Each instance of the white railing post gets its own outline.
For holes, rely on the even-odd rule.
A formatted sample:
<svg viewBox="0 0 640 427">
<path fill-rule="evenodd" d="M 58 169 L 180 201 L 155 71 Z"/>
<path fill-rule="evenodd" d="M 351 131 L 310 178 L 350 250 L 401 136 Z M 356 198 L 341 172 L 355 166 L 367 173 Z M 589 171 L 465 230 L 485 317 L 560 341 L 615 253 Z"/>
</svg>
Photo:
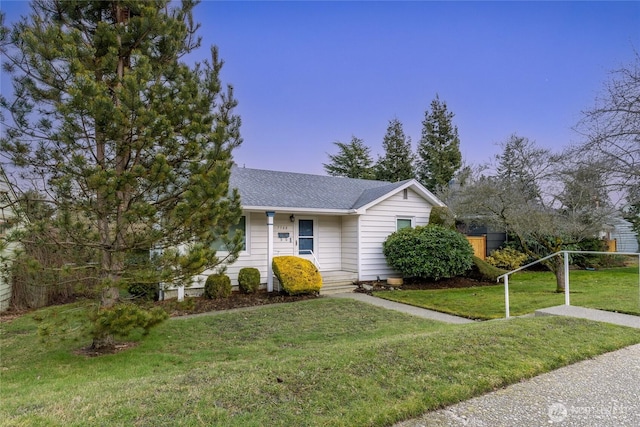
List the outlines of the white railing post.
<svg viewBox="0 0 640 427">
<path fill-rule="evenodd" d="M 317 258 L 312 250 L 309 250 L 310 255 L 312 256 L 314 260 L 314 264 L 319 271 L 321 268 L 319 262 Z"/>
<path fill-rule="evenodd" d="M 638 256 L 638 260 L 639 266 L 638 270 L 639 280 L 638 286 L 639 284 L 638 296 L 640 305 L 640 253 L 635 252 L 631 253 L 627 252 L 618 252 L 614 253 L 610 252 L 590 251 L 560 251 L 553 254 L 546 256 L 524 266 L 523 266 L 497 277 L 497 281 L 504 278 L 505 284 L 505 293 L 506 317 L 508 318 L 510 313 L 509 308 L 508 281 L 509 275 L 518 272 L 552 257 L 562 254 L 564 258 L 563 266 L 564 272 L 565 305 L 570 305 L 570 294 L 569 271 L 569 254 L 574 253 L 600 254 L 609 255 L 615 254 L 617 255 Z"/>
<path fill-rule="evenodd" d="M 510 316 L 509 299 L 508 274 L 504 276 L 504 280 L 505 286 L 504 284 L 505 290 L 505 304 L 506 318 L 509 318 Z"/>
<path fill-rule="evenodd" d="M 274 238 L 274 221 L 275 211 L 266 211 L 267 223 L 267 287 L 267 292 L 273 292 L 273 271 L 272 264 L 273 260 Z"/>
<path fill-rule="evenodd" d="M 569 306 L 570 305 L 569 282 L 569 253 L 565 251 L 564 250 L 563 256 L 564 254 L 564 263 L 563 267 L 564 269 L 564 279 L 565 299 L 565 305 Z"/>
</svg>

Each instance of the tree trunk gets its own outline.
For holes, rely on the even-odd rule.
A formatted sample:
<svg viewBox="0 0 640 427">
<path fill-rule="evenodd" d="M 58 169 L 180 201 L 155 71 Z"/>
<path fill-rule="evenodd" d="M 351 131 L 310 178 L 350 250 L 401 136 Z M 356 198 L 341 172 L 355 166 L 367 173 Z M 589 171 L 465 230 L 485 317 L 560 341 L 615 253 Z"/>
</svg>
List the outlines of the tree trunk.
<svg viewBox="0 0 640 427">
<path fill-rule="evenodd" d="M 115 224 L 112 224 L 113 218 L 107 214 L 108 209 L 104 196 L 99 190 L 97 195 L 98 207 L 105 215 L 98 219 L 98 227 L 100 231 L 102 247 L 102 270 L 105 276 L 107 286 L 102 289 L 100 301 L 100 309 L 112 309 L 119 300 L 119 288 L 115 286 L 119 282 L 124 266 L 124 256 L 122 252 L 124 245 L 123 228 L 121 220 L 129 200 L 125 192 L 118 190 L 115 197 L 119 201 L 115 215 Z M 125 143 L 117 143 L 115 163 L 116 175 L 122 176 L 129 154 Z M 96 132 L 96 147 L 98 163 L 103 169 L 107 168 L 105 156 L 106 141 L 103 134 Z M 114 348 L 115 344 L 113 335 L 107 334 L 94 338 L 91 348 L 96 349 Z M 120 87 L 125 74 L 125 70 L 128 64 L 128 57 L 121 55 L 118 60 L 116 71 L 117 75 L 116 88 Z M 127 22 L 129 15 L 128 9 L 122 7 L 117 3 L 113 11 L 118 24 L 123 24 Z M 121 104 L 114 89 L 113 103 L 117 106 Z M 123 48 L 121 38 L 118 34 L 117 38 L 119 47 Z M 116 228 L 112 233 L 112 227 Z"/>
<path fill-rule="evenodd" d="M 561 293 L 565 291 L 565 280 L 564 265 L 564 261 L 562 256 L 557 256 L 552 259 L 553 265 L 553 271 L 555 275 L 556 279 L 556 292 Z"/>
<path fill-rule="evenodd" d="M 109 334 L 102 337 L 94 337 L 94 338 L 90 347 L 93 350 L 111 350 L 115 349 L 115 340 L 113 335 Z"/>
<path fill-rule="evenodd" d="M 110 286 L 102 289 L 100 308 L 104 309 L 108 309 L 113 307 L 117 303 L 119 299 L 119 289 L 114 286 Z"/>
</svg>

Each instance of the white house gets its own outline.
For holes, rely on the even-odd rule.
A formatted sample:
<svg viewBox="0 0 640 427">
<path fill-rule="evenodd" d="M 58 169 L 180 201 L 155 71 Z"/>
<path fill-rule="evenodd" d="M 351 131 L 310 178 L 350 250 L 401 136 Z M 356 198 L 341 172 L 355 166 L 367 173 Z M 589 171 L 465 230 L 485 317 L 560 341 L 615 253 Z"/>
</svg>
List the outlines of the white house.
<svg viewBox="0 0 640 427">
<path fill-rule="evenodd" d="M 389 234 L 403 227 L 427 225 L 432 207 L 445 205 L 439 199 L 414 179 L 393 183 L 380 181 L 241 168 L 235 167 L 231 172 L 230 187 L 238 189 L 243 209 L 242 218 L 238 226 L 245 236 L 245 247 L 236 262 L 228 266 L 227 273 L 235 286 L 239 270 L 244 267 L 255 267 L 261 272 L 261 282 L 273 291 L 272 258 L 279 255 L 293 255 L 307 258 L 316 264 L 323 277 L 323 292 L 359 281 L 382 279 L 398 274 L 389 267 L 382 252 L 382 245 Z M 185 293 L 195 295 L 202 292 L 204 275 Z M 174 296 L 178 291 L 165 291 L 165 297 Z"/>
<path fill-rule="evenodd" d="M 0 265 L 0 312 L 6 310 L 9 306 L 11 298 L 11 284 L 7 277 L 7 269 L 14 251 L 17 248 L 15 243 L 6 241 L 6 235 L 15 224 L 16 215 L 12 204 L 16 201 L 16 196 L 8 181 L 3 169 L 0 167 Z"/>
<path fill-rule="evenodd" d="M 609 220 L 607 226 L 607 232 L 605 236 L 607 239 L 616 241 L 615 246 L 616 252 L 636 253 L 639 251 L 638 238 L 637 234 L 633 231 L 632 224 L 620 217 L 614 217 Z"/>
</svg>

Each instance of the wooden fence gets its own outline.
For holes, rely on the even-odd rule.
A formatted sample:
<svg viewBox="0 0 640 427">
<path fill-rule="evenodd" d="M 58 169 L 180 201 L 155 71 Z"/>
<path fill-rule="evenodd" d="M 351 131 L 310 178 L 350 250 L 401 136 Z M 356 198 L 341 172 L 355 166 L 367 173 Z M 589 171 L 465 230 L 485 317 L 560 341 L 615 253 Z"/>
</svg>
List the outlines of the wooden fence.
<svg viewBox="0 0 640 427">
<path fill-rule="evenodd" d="M 482 236 L 465 236 L 471 245 L 474 251 L 474 255 L 483 260 L 486 258 L 486 244 L 487 246 L 486 238 L 486 234 Z"/>
</svg>

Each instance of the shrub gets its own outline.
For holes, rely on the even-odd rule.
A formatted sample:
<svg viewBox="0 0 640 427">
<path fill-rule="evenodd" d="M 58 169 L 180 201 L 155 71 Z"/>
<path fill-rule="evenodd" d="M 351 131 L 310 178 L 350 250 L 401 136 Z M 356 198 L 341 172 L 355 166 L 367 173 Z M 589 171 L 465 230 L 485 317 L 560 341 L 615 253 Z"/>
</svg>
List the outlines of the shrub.
<svg viewBox="0 0 640 427">
<path fill-rule="evenodd" d="M 259 270 L 255 268 L 245 267 L 240 270 L 238 276 L 238 281 L 239 287 L 242 292 L 247 294 L 254 293 L 258 290 L 260 283 L 260 274 Z"/>
<path fill-rule="evenodd" d="M 612 261 L 612 256 L 608 255 L 594 254 L 571 254 L 572 263 L 583 268 L 595 268 L 607 266 L 608 262 Z M 585 239 L 572 247 L 566 249 L 571 249 L 581 251 L 587 251 L 606 252 L 608 248 L 605 241 L 597 238 L 593 238 L 591 239 Z"/>
<path fill-rule="evenodd" d="M 421 278 L 438 280 L 444 278 L 448 278 L 464 274 L 473 264 L 473 249 L 465 237 L 461 233 L 439 226 L 430 225 L 413 228 L 406 228 L 393 233 L 387 238 L 383 245 L 383 252 L 390 266 L 408 278 Z"/>
<path fill-rule="evenodd" d="M 136 329 L 142 329 L 145 335 L 149 332 L 150 328 L 160 323 L 169 317 L 166 311 L 158 307 L 146 310 L 132 303 L 122 303 L 108 309 L 99 309 L 89 317 L 93 323 L 91 334 L 94 339 L 102 339 L 108 336 L 115 336 L 125 338 Z"/>
<path fill-rule="evenodd" d="M 492 265 L 481 259 L 475 256 L 473 258 L 473 265 L 471 269 L 467 271 L 466 276 L 473 279 L 484 282 L 496 282 L 498 277 L 508 272 L 507 271 Z"/>
<path fill-rule="evenodd" d="M 292 256 L 278 256 L 273 258 L 272 264 L 274 273 L 285 291 L 291 295 L 319 292 L 322 286 L 322 278 L 320 273 L 312 262 L 303 258 Z"/>
<path fill-rule="evenodd" d="M 507 248 L 492 251 L 491 256 L 487 257 L 486 261 L 491 265 L 501 268 L 512 270 L 519 268 L 528 258 L 529 256 L 511 247 L 505 247 Z"/>
<path fill-rule="evenodd" d="M 448 207 L 442 207 L 436 206 L 431 209 L 429 220 L 429 225 L 441 226 L 447 228 L 451 229 L 455 229 L 455 217 Z"/>
<path fill-rule="evenodd" d="M 154 283 L 132 283 L 128 285 L 128 291 L 131 296 L 145 301 L 154 301 L 158 299 L 159 294 L 158 289 L 158 285 Z"/>
<path fill-rule="evenodd" d="M 213 274 L 208 276 L 205 283 L 204 294 L 207 298 L 211 299 L 226 298 L 230 296 L 232 291 L 230 278 L 226 275 L 222 274 Z"/>
</svg>

